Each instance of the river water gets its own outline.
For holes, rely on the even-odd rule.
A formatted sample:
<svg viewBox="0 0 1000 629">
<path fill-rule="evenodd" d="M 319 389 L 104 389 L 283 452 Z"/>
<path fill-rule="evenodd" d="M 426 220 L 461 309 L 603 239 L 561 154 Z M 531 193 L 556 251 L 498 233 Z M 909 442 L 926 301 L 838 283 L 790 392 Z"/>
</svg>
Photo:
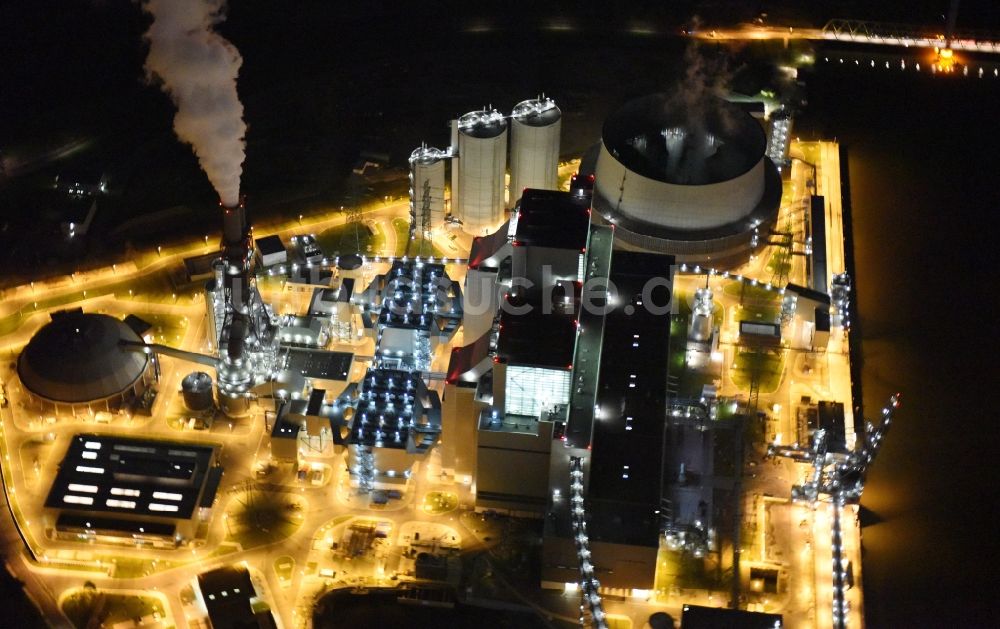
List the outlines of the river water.
<svg viewBox="0 0 1000 629">
<path fill-rule="evenodd" d="M 869 624 L 874 627 L 997 626 L 996 591 L 997 440 L 1000 436 L 992 393 L 1000 378 L 997 356 L 996 214 L 1000 201 L 997 185 L 1000 81 L 828 64 L 818 55 L 817 71 L 808 80 L 810 101 L 799 126 L 802 134 L 836 137 L 848 148 L 860 331 L 863 338 L 863 380 L 866 409 L 874 414 L 892 391 L 903 392 L 903 406 L 872 469 L 862 502 L 877 520 L 863 529 L 865 597 Z"/>
</svg>

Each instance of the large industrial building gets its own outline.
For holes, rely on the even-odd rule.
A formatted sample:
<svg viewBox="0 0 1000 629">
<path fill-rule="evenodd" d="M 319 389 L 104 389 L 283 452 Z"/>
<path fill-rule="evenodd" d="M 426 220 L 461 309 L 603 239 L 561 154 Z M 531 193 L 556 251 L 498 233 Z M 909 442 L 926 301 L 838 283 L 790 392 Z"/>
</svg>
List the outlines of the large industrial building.
<svg viewBox="0 0 1000 629">
<path fill-rule="evenodd" d="M 707 100 L 696 107 L 683 106 L 666 94 L 653 94 L 629 102 L 606 120 L 597 154 L 580 168 L 595 175 L 594 207 L 607 222 L 615 225 L 619 246 L 674 255 L 678 261 L 716 267 L 732 267 L 742 263 L 765 244 L 776 219 L 782 189 L 778 170 L 766 154 L 767 138 L 761 125 L 741 107 L 720 99 Z"/>
<path fill-rule="evenodd" d="M 132 351 L 123 346 L 123 342 L 143 343 L 141 337 L 124 322 L 108 315 L 89 313 L 77 309 L 52 313 L 50 321 L 33 336 L 18 358 L 17 372 L 23 386 L 34 401 L 57 412 L 79 413 L 116 410 L 134 403 L 150 389 L 156 378 L 155 359 L 148 354 Z"/>
<path fill-rule="evenodd" d="M 351 420 L 344 439 L 348 449 L 347 463 L 352 486 L 364 495 L 378 489 L 404 489 L 415 462 L 425 459 L 438 442 L 441 431 L 441 406 L 439 394 L 427 386 L 424 377 L 429 374 L 435 348 L 455 335 L 462 321 L 463 303 L 461 286 L 447 275 L 444 265 L 416 260 L 394 262 L 386 273 L 376 276 L 365 290 L 356 294 L 352 301 L 361 311 L 361 319 L 375 341 L 374 363 L 358 385 L 350 385 L 337 401 L 340 416 Z"/>
<path fill-rule="evenodd" d="M 193 588 L 198 602 L 207 614 L 212 629 L 277 629 L 277 624 L 273 614 L 258 592 L 247 568 L 242 565 L 229 565 L 199 574 L 197 578 L 197 588 Z"/>
<path fill-rule="evenodd" d="M 652 587 L 661 529 L 660 508 L 666 392 L 665 356 L 668 350 L 670 322 L 669 309 L 673 258 L 659 254 L 613 251 L 613 227 L 591 224 L 590 196 L 583 191 L 563 192 L 527 189 L 506 226 L 473 242 L 466 292 L 477 290 L 484 300 L 497 294 L 494 310 L 468 312 L 465 320 L 467 345 L 452 352 L 443 400 L 443 425 L 461 428 L 471 414 L 475 418 L 475 453 L 443 452 L 443 466 L 453 466 L 457 476 L 474 469 L 476 508 L 545 519 L 542 583 L 559 588 L 578 580 L 579 558 L 571 511 L 581 505 L 570 500 L 572 468 L 580 465 L 589 518 L 592 561 L 602 585 L 643 589 Z M 633 374 L 623 365 L 644 365 Z"/>
<path fill-rule="evenodd" d="M 170 548 L 195 538 L 200 524 L 209 520 L 223 471 L 219 465 L 217 449 L 213 445 L 169 442 L 89 434 L 73 436 L 45 502 L 45 518 L 59 539 L 94 541 Z"/>
</svg>

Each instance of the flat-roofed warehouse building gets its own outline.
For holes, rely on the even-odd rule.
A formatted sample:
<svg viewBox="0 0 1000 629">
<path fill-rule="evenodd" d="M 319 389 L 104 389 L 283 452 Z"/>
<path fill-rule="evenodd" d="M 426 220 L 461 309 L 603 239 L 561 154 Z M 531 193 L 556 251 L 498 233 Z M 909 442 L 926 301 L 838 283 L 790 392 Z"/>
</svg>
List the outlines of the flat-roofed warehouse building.
<svg viewBox="0 0 1000 629">
<path fill-rule="evenodd" d="M 106 435 L 80 434 L 72 438 L 44 505 L 46 525 L 54 529 L 57 538 L 61 539 L 172 547 L 195 538 L 199 524 L 209 520 L 223 471 L 219 465 L 217 448 L 211 445 L 125 438 Z"/>
<path fill-rule="evenodd" d="M 254 583 L 246 567 L 230 565 L 218 568 L 198 575 L 198 587 L 196 591 L 202 605 L 207 612 L 212 629 L 276 629 L 277 625 L 271 611 L 256 590 Z"/>
</svg>

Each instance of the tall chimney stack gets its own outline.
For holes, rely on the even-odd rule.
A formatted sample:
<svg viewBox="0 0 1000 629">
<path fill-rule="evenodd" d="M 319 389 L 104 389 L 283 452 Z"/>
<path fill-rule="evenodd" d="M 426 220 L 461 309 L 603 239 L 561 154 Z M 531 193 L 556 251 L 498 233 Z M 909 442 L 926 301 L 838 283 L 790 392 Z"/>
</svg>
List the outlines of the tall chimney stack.
<svg viewBox="0 0 1000 629">
<path fill-rule="evenodd" d="M 252 272 L 253 256 L 252 230 L 247 219 L 244 200 L 242 196 L 238 205 L 230 207 L 220 204 L 223 211 L 223 234 L 221 246 L 225 265 L 224 284 L 235 311 L 244 314 L 248 313 L 248 305 L 250 298 L 250 276 Z"/>
</svg>

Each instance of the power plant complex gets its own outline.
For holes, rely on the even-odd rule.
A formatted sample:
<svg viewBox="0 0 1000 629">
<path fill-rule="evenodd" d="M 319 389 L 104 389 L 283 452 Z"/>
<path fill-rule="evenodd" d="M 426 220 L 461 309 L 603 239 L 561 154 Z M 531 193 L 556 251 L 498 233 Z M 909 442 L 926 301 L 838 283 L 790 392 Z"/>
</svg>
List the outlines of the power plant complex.
<svg viewBox="0 0 1000 629">
<path fill-rule="evenodd" d="M 759 376 L 751 376 L 749 397 L 719 396 L 722 369 L 742 369 L 747 360 L 774 361 L 784 347 L 822 353 L 842 339 L 848 320 L 850 283 L 846 274 L 831 275 L 836 295 L 826 295 L 825 250 L 811 270 L 824 276 L 809 287 L 748 280 L 730 270 L 749 262 L 774 236 L 788 155 L 788 119 L 760 121 L 741 105 L 713 98 L 691 108 L 662 93 L 627 102 L 604 122 L 602 133 L 569 181 L 559 181 L 562 112 L 551 97 L 523 100 L 507 115 L 490 106 L 455 118 L 446 150 L 422 145 L 409 154 L 408 239 L 470 242 L 466 258 L 324 252 L 314 235 L 255 239 L 245 205 L 221 206 L 222 238 L 204 273 L 204 333 L 199 352 L 152 341 L 143 320 L 72 310 L 55 313 L 20 353 L 16 370 L 31 405 L 73 415 L 152 411 L 164 356 L 190 364 L 175 380 L 183 415 L 233 424 L 263 422 L 266 448 L 254 453 L 255 474 L 282 466 L 306 489 L 342 472 L 334 496 L 357 508 L 383 510 L 406 503 L 421 477 L 458 487 L 468 510 L 541 520 L 541 586 L 581 593 L 581 617 L 596 627 L 608 627 L 602 595 L 655 591 L 664 550 L 721 567 L 725 548 L 736 548 L 732 567 L 737 583 L 762 581 L 739 572 L 739 533 L 729 533 L 740 512 L 744 426 L 765 426 Z M 45 505 L 45 517 L 59 539 L 166 548 L 204 543 L 224 470 L 219 447 L 87 434 L 74 436 Z M 793 447 L 779 453 L 812 460 L 821 481 L 832 451 L 841 463 L 863 426 L 843 404 L 804 400 Z M 263 276 L 280 281 L 284 309 L 268 302 L 269 295 Z M 805 499 L 836 490 L 817 480 L 794 496 Z M 734 439 L 737 462 L 720 457 L 718 443 Z M 719 310 L 719 299 L 739 299 L 732 322 Z M 679 277 L 696 274 L 698 283 L 678 288 Z M 726 295 L 721 282 L 736 282 L 737 292 Z M 718 420 L 744 414 L 747 424 Z M 328 533 L 319 550 L 336 548 Z M 819 443 L 812 452 L 797 443 Z"/>
</svg>

